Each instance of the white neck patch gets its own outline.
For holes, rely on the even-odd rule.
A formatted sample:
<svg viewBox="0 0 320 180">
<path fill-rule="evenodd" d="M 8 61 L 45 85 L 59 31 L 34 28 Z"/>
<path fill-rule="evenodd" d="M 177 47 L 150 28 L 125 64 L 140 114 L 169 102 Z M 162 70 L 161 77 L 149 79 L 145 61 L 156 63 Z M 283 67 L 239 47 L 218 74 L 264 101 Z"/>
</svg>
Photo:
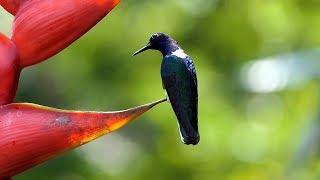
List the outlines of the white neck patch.
<svg viewBox="0 0 320 180">
<path fill-rule="evenodd" d="M 183 50 L 180 48 L 179 49 L 173 52 L 172 51 L 172 55 L 174 55 L 180 58 L 186 58 L 187 57 L 187 53 L 186 55 Z"/>
</svg>

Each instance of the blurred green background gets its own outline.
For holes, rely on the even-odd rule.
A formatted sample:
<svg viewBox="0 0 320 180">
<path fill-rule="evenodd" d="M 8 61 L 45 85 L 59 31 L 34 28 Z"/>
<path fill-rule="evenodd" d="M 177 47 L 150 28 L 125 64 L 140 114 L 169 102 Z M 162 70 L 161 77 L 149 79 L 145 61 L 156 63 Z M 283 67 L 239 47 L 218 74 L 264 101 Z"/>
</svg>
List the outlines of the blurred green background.
<svg viewBox="0 0 320 180">
<path fill-rule="evenodd" d="M 164 0 L 160 1 L 152 0 L 124 0 L 111 13 L 89 32 L 71 46 L 48 61 L 23 71 L 16 101 L 29 102 L 65 109 L 94 110 L 120 110 L 163 98 L 165 94 L 162 88 L 160 74 L 161 54 L 151 51 L 132 59 L 131 54 L 146 43 L 151 34 L 157 32 L 165 32 L 173 36 L 194 59 L 198 74 L 199 86 L 199 123 L 201 135 L 200 145 L 194 146 L 183 145 L 180 141 L 174 114 L 168 103 L 162 104 L 121 130 L 79 148 L 15 177 L 18 180 L 37 179 L 58 180 L 149 179 L 227 179 L 231 180 L 264 179 L 320 179 L 320 135 L 319 126 L 319 87 L 320 67 L 317 59 L 320 55 L 319 51 L 315 50 L 320 44 L 320 1 L 316 0 L 208 0 Z M 0 31 L 9 35 L 12 17 L 0 9 Z"/>
</svg>

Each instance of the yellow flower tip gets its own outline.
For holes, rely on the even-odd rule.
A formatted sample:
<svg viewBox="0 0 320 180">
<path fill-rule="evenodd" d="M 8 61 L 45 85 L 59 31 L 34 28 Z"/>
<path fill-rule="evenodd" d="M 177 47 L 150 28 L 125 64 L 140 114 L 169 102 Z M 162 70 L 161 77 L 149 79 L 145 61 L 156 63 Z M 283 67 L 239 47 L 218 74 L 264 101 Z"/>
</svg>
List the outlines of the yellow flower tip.
<svg viewBox="0 0 320 180">
<path fill-rule="evenodd" d="M 138 117 L 152 108 L 157 105 L 161 103 L 166 101 L 166 99 L 163 99 L 161 100 L 147 104 L 133 108 L 126 110 L 117 112 L 119 117 L 108 122 L 108 126 L 110 131 L 114 131 L 122 127 Z"/>
</svg>

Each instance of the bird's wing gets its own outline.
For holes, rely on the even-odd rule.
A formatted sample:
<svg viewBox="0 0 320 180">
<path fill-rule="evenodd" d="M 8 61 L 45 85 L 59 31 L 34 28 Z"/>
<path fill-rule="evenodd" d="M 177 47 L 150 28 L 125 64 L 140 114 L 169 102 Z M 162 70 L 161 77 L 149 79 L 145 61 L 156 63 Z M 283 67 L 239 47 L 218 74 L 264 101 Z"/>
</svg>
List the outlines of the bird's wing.
<svg viewBox="0 0 320 180">
<path fill-rule="evenodd" d="M 197 78 L 196 70 L 193 62 L 191 57 L 189 55 L 187 58 L 186 64 L 188 68 L 189 71 L 191 72 L 192 78 L 193 79 L 196 86 L 198 85 Z"/>
<path fill-rule="evenodd" d="M 194 103 L 194 107 L 193 108 L 196 113 L 197 117 L 198 115 L 198 83 L 196 71 L 192 58 L 189 55 L 187 58 L 186 64 L 188 69 L 190 73 L 191 79 L 194 81 L 192 82 L 191 83 L 191 89 L 192 97 L 194 97 L 194 101 L 196 101 L 196 103 Z"/>
<path fill-rule="evenodd" d="M 196 71 L 195 66 L 191 57 L 189 56 L 188 55 L 184 62 L 188 70 L 189 80 L 193 82 L 190 82 L 190 91 L 192 95 L 190 96 L 194 97 L 194 101 L 196 101 L 196 103 L 194 103 L 195 107 L 193 107 L 194 111 L 197 112 L 198 108 L 198 84 L 197 75 Z"/>
</svg>

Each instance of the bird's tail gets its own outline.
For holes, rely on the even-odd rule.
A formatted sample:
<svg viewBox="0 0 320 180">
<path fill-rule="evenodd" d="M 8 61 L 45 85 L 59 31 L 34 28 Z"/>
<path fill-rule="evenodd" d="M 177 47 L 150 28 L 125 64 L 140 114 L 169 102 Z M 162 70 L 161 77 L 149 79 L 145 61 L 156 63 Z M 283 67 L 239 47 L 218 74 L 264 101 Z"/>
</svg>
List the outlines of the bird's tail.
<svg viewBox="0 0 320 180">
<path fill-rule="evenodd" d="M 190 145 L 190 144 L 195 145 L 196 145 L 199 143 L 200 139 L 200 135 L 198 130 L 198 126 L 196 122 L 198 121 L 190 121 L 186 120 L 184 121 L 178 121 L 178 125 L 182 142 L 185 144 Z"/>
</svg>

